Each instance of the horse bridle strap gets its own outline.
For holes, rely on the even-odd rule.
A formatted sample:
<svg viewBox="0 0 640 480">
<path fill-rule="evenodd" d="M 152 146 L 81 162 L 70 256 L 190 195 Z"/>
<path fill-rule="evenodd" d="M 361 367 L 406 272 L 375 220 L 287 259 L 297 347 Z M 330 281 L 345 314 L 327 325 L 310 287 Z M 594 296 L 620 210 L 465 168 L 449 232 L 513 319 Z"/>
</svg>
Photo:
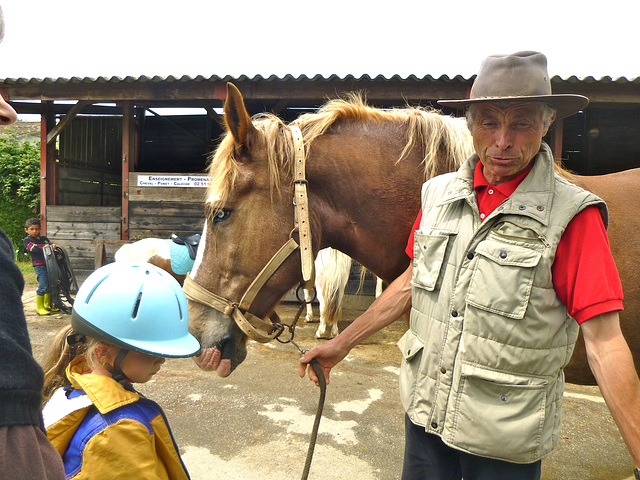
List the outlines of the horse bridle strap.
<svg viewBox="0 0 640 480">
<path fill-rule="evenodd" d="M 299 233 L 302 276 L 305 283 L 305 288 L 312 289 L 314 280 L 314 263 L 310 225 L 306 174 L 303 136 L 299 127 L 290 125 L 294 146 L 294 201 L 296 228 Z"/>
<path fill-rule="evenodd" d="M 274 325 L 274 321 L 278 322 L 277 315 L 271 317 L 271 322 L 267 322 L 248 312 L 243 312 L 239 309 L 239 305 L 215 294 L 209 291 L 195 282 L 187 275 L 184 282 L 183 289 L 187 297 L 191 300 L 208 306 L 232 318 L 241 330 L 250 338 L 261 343 L 265 343 L 270 341 L 277 336 L 280 332 Z"/>
</svg>

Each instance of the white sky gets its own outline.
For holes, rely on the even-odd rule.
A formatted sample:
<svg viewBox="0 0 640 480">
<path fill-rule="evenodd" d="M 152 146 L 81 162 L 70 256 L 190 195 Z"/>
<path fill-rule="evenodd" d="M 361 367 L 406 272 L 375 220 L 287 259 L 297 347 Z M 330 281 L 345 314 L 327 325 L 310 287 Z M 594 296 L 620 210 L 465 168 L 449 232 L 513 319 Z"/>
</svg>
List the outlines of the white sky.
<svg viewBox="0 0 640 480">
<path fill-rule="evenodd" d="M 476 73 L 483 58 L 493 53 L 512 53 L 519 50 L 538 50 L 548 55 L 550 75 L 587 77 L 640 78 L 640 58 L 637 35 L 637 3 L 632 0 L 541 0 L 524 2 L 520 0 L 366 0 L 186 0 L 170 2 L 162 0 L 0 0 L 6 21 L 5 39 L 0 46 L 0 78 L 18 78 L 123 76 L 270 75 L 379 75 L 454 76 L 458 74 L 468 77 Z"/>
</svg>

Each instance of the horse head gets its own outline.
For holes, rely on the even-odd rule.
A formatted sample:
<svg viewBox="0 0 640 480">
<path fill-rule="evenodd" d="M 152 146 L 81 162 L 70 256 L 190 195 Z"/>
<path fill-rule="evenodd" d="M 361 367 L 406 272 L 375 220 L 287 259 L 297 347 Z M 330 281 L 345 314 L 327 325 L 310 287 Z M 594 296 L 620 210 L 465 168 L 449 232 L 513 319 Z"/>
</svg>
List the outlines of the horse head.
<svg viewBox="0 0 640 480">
<path fill-rule="evenodd" d="M 293 147 L 290 133 L 284 123 L 273 118 L 268 121 L 254 123 L 246 110 L 241 94 L 235 86 L 228 84 L 224 109 L 227 133 L 210 161 L 210 182 L 205 208 L 207 215 L 194 267 L 185 284 L 185 291 L 189 299 L 190 330 L 200 341 L 203 350 L 195 362 L 204 370 L 216 370 L 219 375 L 226 377 L 246 358 L 246 330 L 240 328 L 247 318 L 263 332 L 257 335 L 260 342 L 269 340 L 270 317 L 281 298 L 300 280 L 300 254 L 283 256 L 280 263 L 274 264 L 271 257 L 284 245 L 288 245 L 294 228 L 293 192 L 289 186 L 293 180 L 288 166 Z M 267 264 L 272 271 L 256 284 L 255 280 Z M 215 301 L 198 301 L 194 288 Z"/>
</svg>

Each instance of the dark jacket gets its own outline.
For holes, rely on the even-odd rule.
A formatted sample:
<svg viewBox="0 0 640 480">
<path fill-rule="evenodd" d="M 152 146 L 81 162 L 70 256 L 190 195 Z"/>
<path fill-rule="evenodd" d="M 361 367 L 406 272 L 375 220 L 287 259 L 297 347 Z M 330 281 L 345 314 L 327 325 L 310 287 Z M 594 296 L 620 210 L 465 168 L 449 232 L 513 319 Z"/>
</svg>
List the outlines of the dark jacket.
<svg viewBox="0 0 640 480">
<path fill-rule="evenodd" d="M 38 237 L 34 237 L 28 236 L 23 239 L 24 247 L 26 251 L 30 254 L 32 261 L 32 266 L 42 266 L 46 265 L 44 256 L 43 247 L 47 245 L 51 245 L 52 243 L 46 236 L 42 235 Z"/>
<path fill-rule="evenodd" d="M 44 430 L 40 407 L 43 382 L 43 371 L 33 357 L 22 302 L 22 296 L 24 281 L 21 273 L 14 261 L 12 243 L 1 229 L 0 232 L 0 366 L 0 426 L 13 425 L 35 425 Z"/>
</svg>

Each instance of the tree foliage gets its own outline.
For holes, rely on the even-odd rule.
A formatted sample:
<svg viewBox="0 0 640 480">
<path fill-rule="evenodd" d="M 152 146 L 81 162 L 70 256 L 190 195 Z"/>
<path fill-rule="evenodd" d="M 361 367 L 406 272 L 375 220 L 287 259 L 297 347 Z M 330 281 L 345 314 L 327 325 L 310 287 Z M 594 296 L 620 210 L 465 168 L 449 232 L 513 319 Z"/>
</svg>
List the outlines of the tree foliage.
<svg viewBox="0 0 640 480">
<path fill-rule="evenodd" d="M 5 137 L 0 137 L 0 226 L 13 242 L 15 248 L 21 247 L 24 236 L 24 222 L 29 217 L 36 216 L 39 211 L 40 197 L 40 142 L 21 141 L 16 134 L 10 134 Z"/>
</svg>

